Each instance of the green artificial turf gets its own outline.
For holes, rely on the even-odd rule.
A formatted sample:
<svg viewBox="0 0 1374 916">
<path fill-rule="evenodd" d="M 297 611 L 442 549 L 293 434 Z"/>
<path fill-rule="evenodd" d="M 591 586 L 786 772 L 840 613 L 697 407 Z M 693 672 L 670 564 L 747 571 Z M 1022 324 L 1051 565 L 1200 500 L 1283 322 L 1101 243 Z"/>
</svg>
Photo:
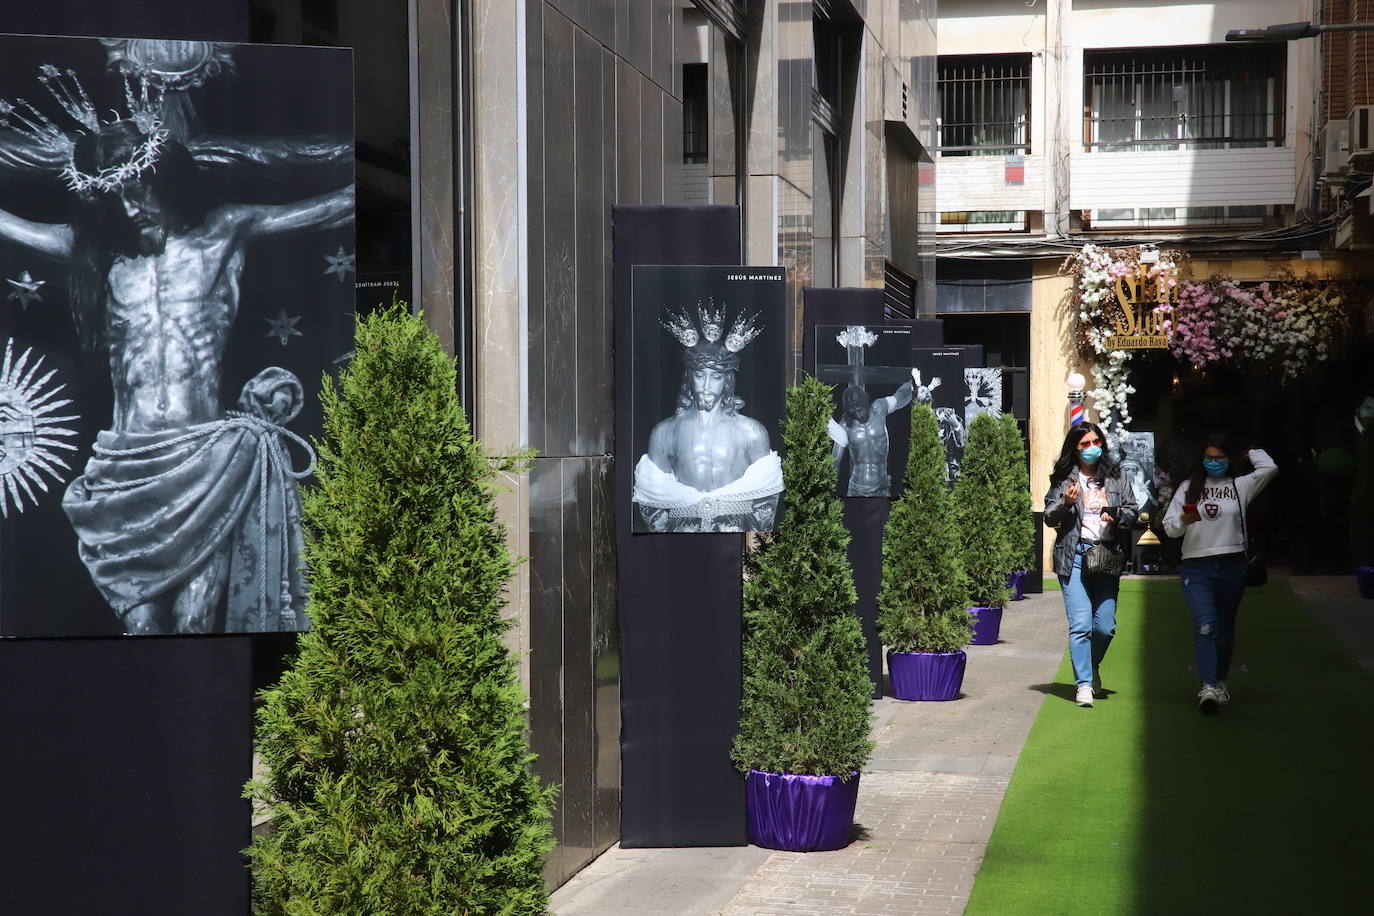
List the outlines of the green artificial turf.
<svg viewBox="0 0 1374 916">
<path fill-rule="evenodd" d="M 972 916 L 1108 916 L 1112 914 L 1336 914 L 1373 912 L 1367 876 L 1374 854 L 1374 684 L 1280 580 L 1246 594 L 1240 613 L 1235 665 L 1228 682 L 1235 701 L 1217 716 L 1196 711 L 1190 621 L 1176 580 L 1123 580 L 1117 634 L 1102 669 L 1105 688 L 1114 692 L 1090 709 L 1076 707 L 1067 655 L 1047 695 L 1015 769 L 966 912 Z"/>
</svg>

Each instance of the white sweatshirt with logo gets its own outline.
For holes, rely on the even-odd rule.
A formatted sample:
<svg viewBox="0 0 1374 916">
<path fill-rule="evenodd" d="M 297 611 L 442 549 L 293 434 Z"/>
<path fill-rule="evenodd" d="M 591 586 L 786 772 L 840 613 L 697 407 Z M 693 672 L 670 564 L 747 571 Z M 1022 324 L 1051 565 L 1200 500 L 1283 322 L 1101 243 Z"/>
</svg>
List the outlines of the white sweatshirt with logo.
<svg viewBox="0 0 1374 916">
<path fill-rule="evenodd" d="M 1206 479 L 1195 505 L 1201 520 L 1191 525 L 1183 524 L 1182 514 L 1188 488 L 1186 481 L 1180 482 L 1163 520 L 1163 528 L 1172 537 L 1183 537 L 1182 559 L 1190 559 L 1244 552 L 1244 535 L 1241 523 L 1241 509 L 1249 506 L 1253 499 L 1278 472 L 1277 466 L 1267 453 L 1259 449 L 1251 449 L 1247 455 L 1254 468 L 1251 473 L 1235 478 L 1227 476 Z"/>
</svg>

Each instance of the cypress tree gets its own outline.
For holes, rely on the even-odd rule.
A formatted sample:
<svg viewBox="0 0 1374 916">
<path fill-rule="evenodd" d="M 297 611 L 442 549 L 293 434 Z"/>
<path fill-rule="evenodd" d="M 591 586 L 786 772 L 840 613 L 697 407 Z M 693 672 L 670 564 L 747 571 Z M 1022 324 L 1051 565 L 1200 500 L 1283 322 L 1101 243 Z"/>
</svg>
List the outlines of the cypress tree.
<svg viewBox="0 0 1374 916">
<path fill-rule="evenodd" d="M 866 643 L 853 608 L 857 598 L 846 550 L 850 537 L 843 523 L 826 424 L 833 410 L 830 390 L 810 376 L 788 390 L 783 435 L 786 451 L 783 464 L 786 511 L 776 532 L 759 536 L 747 555 L 744 607 L 743 686 L 740 727 L 731 756 L 739 769 L 798 774 L 845 776 L 866 764 L 873 746 L 868 737 L 873 685 L 868 675 Z"/>
<path fill-rule="evenodd" d="M 1012 413 L 1003 413 L 998 422 L 1006 473 L 1003 482 L 1004 504 L 1008 529 L 1008 552 L 1007 571 L 1031 570 L 1035 567 L 1034 548 L 1034 528 L 1026 448 L 1018 425 Z"/>
<path fill-rule="evenodd" d="M 254 872 L 256 912 L 266 916 L 540 914 L 548 910 L 543 868 L 551 845 L 550 810 L 553 794 L 532 775 L 516 663 L 503 642 L 503 590 L 514 568 L 493 503 L 494 474 L 525 465 L 525 458 L 494 459 L 475 442 L 457 398 L 454 364 L 422 321 L 399 305 L 357 322 L 356 356 L 335 386 L 326 378 L 322 397 L 325 419 L 315 486 L 304 495 L 312 629 L 300 637 L 298 654 L 278 684 L 263 694 L 256 735 L 268 775 L 245 790 L 270 816 L 269 830 L 247 850 Z"/>
<path fill-rule="evenodd" d="M 961 650 L 971 640 L 973 616 L 968 612 L 968 589 L 960 554 L 960 534 L 952 514 L 951 499 L 946 482 L 946 459 L 935 414 L 929 405 L 919 404 L 912 408 L 910 443 L 902 496 L 894 502 L 884 533 L 882 585 L 878 597 L 878 627 L 882 642 L 894 651 L 938 653 Z"/>
<path fill-rule="evenodd" d="M 970 597 L 974 607 L 1004 607 L 1009 595 L 1006 585 L 1008 549 L 1008 536 L 1002 493 L 1002 479 L 1005 475 L 1005 462 L 1000 459 L 999 424 L 990 414 L 980 414 L 969 427 L 960 476 L 954 487 L 953 496 L 961 537 L 963 565 L 969 579 Z"/>
</svg>

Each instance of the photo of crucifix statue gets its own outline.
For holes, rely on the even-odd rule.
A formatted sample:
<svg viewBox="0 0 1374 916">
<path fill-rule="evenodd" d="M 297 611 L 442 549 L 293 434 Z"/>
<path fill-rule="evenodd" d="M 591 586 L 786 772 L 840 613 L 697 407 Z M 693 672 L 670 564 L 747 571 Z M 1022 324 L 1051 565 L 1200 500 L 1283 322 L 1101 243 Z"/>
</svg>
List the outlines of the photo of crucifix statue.
<svg viewBox="0 0 1374 916">
<path fill-rule="evenodd" d="M 894 478 L 900 479 L 909 433 L 909 416 L 903 412 L 920 392 L 929 397 L 929 387 L 922 388 L 918 372 L 910 366 L 910 329 L 857 326 L 817 326 L 817 378 L 837 386 L 839 396 L 838 417 L 831 417 L 827 426 L 833 444 L 832 455 L 841 472 L 841 491 L 852 497 L 892 497 Z M 836 358 L 843 352 L 844 362 Z"/>
<path fill-rule="evenodd" d="M 64 302 L 49 288 L 5 316 L 4 335 L 12 340 L 55 309 L 68 314 L 82 360 L 105 367 L 113 406 L 92 443 L 81 443 L 85 466 L 74 466 L 61 500 L 84 568 L 128 635 L 297 630 L 307 626 L 298 480 L 311 474 L 313 454 L 305 438 L 287 428 L 311 395 L 295 373 L 260 356 L 251 378 L 230 382 L 227 350 L 247 305 L 242 296 L 245 272 L 280 238 L 351 227 L 354 213 L 351 136 L 282 138 L 213 136 L 200 131 L 192 95 L 208 82 L 233 83 L 236 46 L 216 43 L 104 40 L 107 70 L 88 74 L 62 64 L 64 42 L 46 38 L 53 57 L 29 77 L 37 94 L 0 100 L 0 172 L 59 180 L 69 218 L 51 222 L 0 209 L 0 242 L 24 251 L 66 283 Z M 335 188 L 270 201 L 234 199 L 234 172 L 320 169 L 338 176 Z M 261 347 L 288 347 L 300 318 L 281 309 L 276 323 L 253 332 Z M 325 271 L 317 301 L 291 302 L 293 309 L 330 308 L 346 318 L 352 289 L 332 290 Z M 351 257 L 339 249 L 337 270 L 351 270 Z M 352 90 L 340 85 L 350 115 Z M 245 96 L 244 106 L 265 103 Z"/>
</svg>

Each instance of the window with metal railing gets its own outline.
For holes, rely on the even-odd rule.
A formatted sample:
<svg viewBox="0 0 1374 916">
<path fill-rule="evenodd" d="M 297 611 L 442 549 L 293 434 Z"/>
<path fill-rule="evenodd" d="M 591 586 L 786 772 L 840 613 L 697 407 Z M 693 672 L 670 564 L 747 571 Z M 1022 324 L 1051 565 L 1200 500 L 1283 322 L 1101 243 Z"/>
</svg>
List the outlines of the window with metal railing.
<svg viewBox="0 0 1374 916">
<path fill-rule="evenodd" d="M 940 156 L 1001 156 L 1030 153 L 1030 54 L 991 54 L 975 55 L 941 56 L 938 63 L 939 113 L 937 151 Z"/>
<path fill-rule="evenodd" d="M 1085 146 L 1088 151 L 1130 152 L 1282 146 L 1284 137 L 1286 47 L 1281 44 L 1239 46 L 1217 45 L 1084 51 Z"/>
</svg>

